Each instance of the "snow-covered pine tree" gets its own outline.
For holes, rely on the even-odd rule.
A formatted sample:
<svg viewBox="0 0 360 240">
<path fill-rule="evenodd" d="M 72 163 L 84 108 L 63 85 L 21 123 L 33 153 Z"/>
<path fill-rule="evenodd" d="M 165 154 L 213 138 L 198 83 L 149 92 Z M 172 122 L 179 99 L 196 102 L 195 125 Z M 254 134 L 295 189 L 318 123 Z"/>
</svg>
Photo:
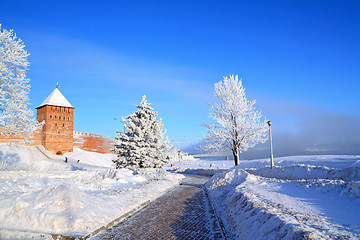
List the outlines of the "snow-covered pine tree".
<svg viewBox="0 0 360 240">
<path fill-rule="evenodd" d="M 162 169 L 164 165 L 169 162 L 168 152 L 170 145 L 167 138 L 163 141 L 166 130 L 163 131 L 163 124 L 161 123 L 162 119 L 156 120 L 158 115 L 146 100 L 146 96 L 142 96 L 141 104 L 137 106 L 138 110 L 125 118 L 121 117 L 124 123 L 125 132 L 116 132 L 119 134 L 116 138 L 115 151 L 118 154 L 117 159 L 113 160 L 117 168 L 127 168 L 131 169 L 150 168 Z"/>
<path fill-rule="evenodd" d="M 208 135 L 202 140 L 206 144 L 200 147 L 204 150 L 222 151 L 228 149 L 232 151 L 234 157 L 235 165 L 239 165 L 239 154 L 254 146 L 260 142 L 265 142 L 268 138 L 267 134 L 268 130 L 266 120 L 261 121 L 261 112 L 255 110 L 254 106 L 256 101 L 248 101 L 246 97 L 245 89 L 242 84 L 242 79 L 239 80 L 237 75 L 230 75 L 230 78 L 223 77 L 223 80 L 215 84 L 215 90 L 214 94 L 220 102 L 213 105 L 210 104 L 210 110 L 209 117 L 216 121 L 212 123 L 203 124 L 208 130 Z"/>
<path fill-rule="evenodd" d="M 30 63 L 26 60 L 29 55 L 26 50 L 22 40 L 18 39 L 13 30 L 8 31 L 4 29 L 2 31 L 0 23 L 0 135 L 7 137 L 16 137 L 18 136 L 27 138 L 32 135 L 35 130 L 38 126 L 32 118 L 33 112 L 28 108 L 29 94 L 30 85 L 28 84 L 29 80 L 26 76 L 26 72 Z"/>
</svg>

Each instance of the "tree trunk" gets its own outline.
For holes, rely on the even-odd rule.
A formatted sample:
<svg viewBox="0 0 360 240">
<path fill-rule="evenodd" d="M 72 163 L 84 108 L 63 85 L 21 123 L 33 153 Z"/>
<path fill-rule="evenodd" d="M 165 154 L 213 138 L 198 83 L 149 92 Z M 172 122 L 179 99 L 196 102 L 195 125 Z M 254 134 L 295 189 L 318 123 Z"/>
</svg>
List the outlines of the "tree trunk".
<svg viewBox="0 0 360 240">
<path fill-rule="evenodd" d="M 235 160 L 235 166 L 239 165 L 239 152 L 237 148 L 233 150 L 234 162 Z"/>
</svg>

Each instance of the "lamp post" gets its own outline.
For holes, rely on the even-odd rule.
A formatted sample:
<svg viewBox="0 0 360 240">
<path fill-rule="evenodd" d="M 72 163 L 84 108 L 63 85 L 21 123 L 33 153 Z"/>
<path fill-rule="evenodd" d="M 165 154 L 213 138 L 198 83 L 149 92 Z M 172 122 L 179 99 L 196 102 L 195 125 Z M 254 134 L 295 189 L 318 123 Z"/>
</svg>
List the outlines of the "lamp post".
<svg viewBox="0 0 360 240">
<path fill-rule="evenodd" d="M 271 168 L 272 168 L 274 167 L 273 154 L 272 140 L 271 131 L 271 126 L 272 122 L 270 121 L 267 122 L 269 126 L 270 145 L 270 152 Z"/>
</svg>

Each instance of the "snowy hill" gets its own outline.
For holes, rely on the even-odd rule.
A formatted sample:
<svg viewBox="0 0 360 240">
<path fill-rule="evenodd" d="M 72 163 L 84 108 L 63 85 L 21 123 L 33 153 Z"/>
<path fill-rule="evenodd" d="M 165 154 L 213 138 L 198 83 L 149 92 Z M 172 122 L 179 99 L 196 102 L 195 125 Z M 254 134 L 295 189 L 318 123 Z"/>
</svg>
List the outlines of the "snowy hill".
<svg viewBox="0 0 360 240">
<path fill-rule="evenodd" d="M 131 170 L 110 168 L 113 155 L 88 152 L 79 149 L 60 157 L 52 154 L 43 148 L 16 146 L 0 145 L 0 169 L 1 173 L 0 184 L 0 239 L 27 239 L 31 238 L 52 239 L 51 234 L 78 236 L 84 236 L 107 224 L 143 204 L 158 197 L 171 188 L 177 185 L 181 176 L 172 174 L 161 174 L 135 175 Z M 64 162 L 64 156 L 68 157 L 68 163 Z"/>
<path fill-rule="evenodd" d="M 114 167 L 114 163 L 111 161 L 116 158 L 116 154 L 104 154 L 93 152 L 89 152 L 76 147 L 74 147 L 74 151 L 72 152 L 66 153 L 64 156 L 68 157 L 68 160 L 71 162 L 77 163 L 78 159 L 80 163 L 82 163 L 95 166 L 108 167 Z"/>
</svg>

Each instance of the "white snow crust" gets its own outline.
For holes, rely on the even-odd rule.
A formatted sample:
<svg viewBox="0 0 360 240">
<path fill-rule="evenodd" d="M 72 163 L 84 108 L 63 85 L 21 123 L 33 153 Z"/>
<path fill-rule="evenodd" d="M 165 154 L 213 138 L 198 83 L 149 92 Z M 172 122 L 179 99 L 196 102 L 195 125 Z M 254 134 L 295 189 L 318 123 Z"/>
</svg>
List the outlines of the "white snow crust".
<svg viewBox="0 0 360 240">
<path fill-rule="evenodd" d="M 275 158 L 275 168 L 270 169 L 270 159 L 250 160 L 242 160 L 238 167 L 233 167 L 233 161 L 203 159 L 199 161 L 183 161 L 173 160 L 174 167 L 170 168 L 179 172 L 199 174 L 210 173 L 215 174 L 205 186 L 220 218 L 223 222 L 228 236 L 234 239 L 360 239 L 360 156 L 293 156 L 287 157 Z"/>
<path fill-rule="evenodd" d="M 84 236 L 107 224 L 144 203 L 154 199 L 178 184 L 182 175 L 162 173 L 149 173 L 145 175 L 136 175 L 132 170 L 111 168 L 112 164 L 111 160 L 114 156 L 89 152 L 78 149 L 61 157 L 53 155 L 42 148 L 36 147 L 29 147 L 0 145 L 0 235 L 0 239 L 23 239 L 36 238 L 51 239 L 50 234 L 55 234 L 75 236 Z M 65 156 L 69 158 L 67 164 L 63 161 Z"/>
<path fill-rule="evenodd" d="M 196 159 L 191 157 L 180 160 L 175 158 L 166 168 L 182 173 L 214 175 L 205 187 L 220 219 L 223 223 L 228 237 L 235 239 L 360 239 L 360 156 L 303 156 L 275 158 L 275 168 L 271 169 L 269 159 L 251 160 L 242 160 L 238 167 L 233 167 L 234 163 L 230 160 L 206 159 Z M 160 174 L 150 173 L 146 175 L 136 175 L 133 171 L 124 169 L 114 169 L 112 161 L 115 155 L 93 153 L 75 148 L 73 152 L 60 157 L 53 155 L 41 147 L 25 147 L 0 145 L 0 229 L 0 239 L 52 239 L 49 233 L 71 236 L 84 236 L 107 224 L 145 202 L 156 198 L 179 183 L 181 175 L 168 173 Z M 63 162 L 66 156 L 69 163 Z"/>
</svg>

